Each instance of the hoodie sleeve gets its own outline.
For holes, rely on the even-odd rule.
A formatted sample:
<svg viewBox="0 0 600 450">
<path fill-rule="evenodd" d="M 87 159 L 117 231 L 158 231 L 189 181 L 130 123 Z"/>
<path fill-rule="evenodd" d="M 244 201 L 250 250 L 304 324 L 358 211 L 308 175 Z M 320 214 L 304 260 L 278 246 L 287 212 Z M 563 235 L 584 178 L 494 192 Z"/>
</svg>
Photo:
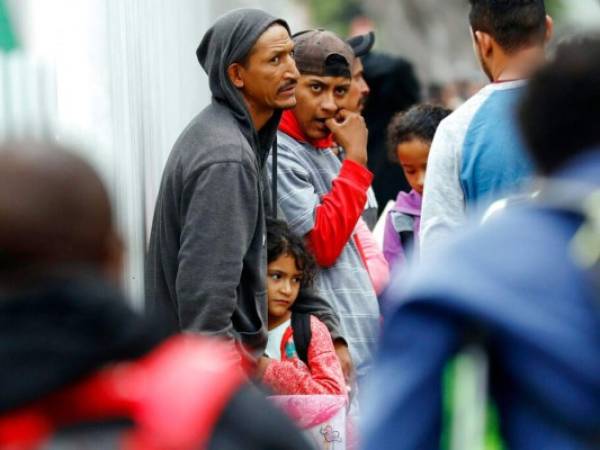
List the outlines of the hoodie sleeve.
<svg viewBox="0 0 600 450">
<path fill-rule="evenodd" d="M 238 304 L 237 289 L 242 275 L 243 261 L 250 245 L 257 225 L 259 200 L 257 192 L 256 173 L 238 162 L 223 162 L 208 166 L 187 182 L 184 188 L 184 203 L 188 209 L 182 210 L 182 224 L 176 283 L 178 313 L 182 329 L 229 337 L 233 336 L 232 316 Z"/>
</svg>

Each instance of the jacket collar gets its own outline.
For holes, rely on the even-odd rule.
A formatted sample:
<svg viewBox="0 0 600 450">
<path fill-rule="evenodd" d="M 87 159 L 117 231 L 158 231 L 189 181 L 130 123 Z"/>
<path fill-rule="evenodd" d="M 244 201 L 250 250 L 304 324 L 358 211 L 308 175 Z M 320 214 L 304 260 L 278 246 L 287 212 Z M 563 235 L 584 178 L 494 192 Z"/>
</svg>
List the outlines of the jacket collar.
<svg viewBox="0 0 600 450">
<path fill-rule="evenodd" d="M 332 147 L 334 144 L 333 136 L 331 133 L 325 138 L 316 140 L 308 138 L 301 129 L 298 121 L 292 110 L 285 110 L 282 115 L 281 121 L 279 125 L 279 130 L 301 143 L 307 143 L 318 149 L 324 149 Z"/>
</svg>

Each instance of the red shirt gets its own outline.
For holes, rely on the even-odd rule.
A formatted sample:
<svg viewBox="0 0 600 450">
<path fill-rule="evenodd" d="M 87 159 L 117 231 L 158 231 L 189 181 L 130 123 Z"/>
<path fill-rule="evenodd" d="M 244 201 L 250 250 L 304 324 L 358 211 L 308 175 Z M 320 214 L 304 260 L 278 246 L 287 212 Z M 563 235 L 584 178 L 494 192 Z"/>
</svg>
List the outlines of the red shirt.
<svg viewBox="0 0 600 450">
<path fill-rule="evenodd" d="M 328 194 L 323 196 L 320 205 L 316 208 L 314 226 L 307 236 L 309 245 L 314 254 L 318 264 L 323 267 L 328 267 L 334 264 L 348 242 L 364 209 L 367 198 L 367 191 L 371 184 L 374 175 L 366 167 L 349 160 L 344 160 L 338 176 L 332 183 L 332 187 Z M 332 135 L 320 140 L 311 140 L 304 135 L 293 112 L 288 110 L 283 113 L 280 130 L 300 142 L 306 142 L 317 148 L 331 148 L 334 144 Z"/>
</svg>

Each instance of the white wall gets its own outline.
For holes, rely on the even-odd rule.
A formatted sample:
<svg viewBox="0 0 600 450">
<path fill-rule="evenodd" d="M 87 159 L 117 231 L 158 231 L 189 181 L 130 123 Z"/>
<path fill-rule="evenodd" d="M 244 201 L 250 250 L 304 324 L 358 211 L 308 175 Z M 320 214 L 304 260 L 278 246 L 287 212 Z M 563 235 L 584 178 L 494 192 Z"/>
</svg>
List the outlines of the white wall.
<svg viewBox="0 0 600 450">
<path fill-rule="evenodd" d="M 21 0 L 21 31 L 27 53 L 54 70 L 54 135 L 59 140 L 80 145 L 103 175 L 110 188 L 117 211 L 118 221 L 128 247 L 125 283 L 131 296 L 139 301 L 143 293 L 143 259 L 147 226 L 165 159 L 179 131 L 209 100 L 205 77 L 195 59 L 194 50 L 209 22 L 205 3 L 197 0 L 52 0 Z"/>
<path fill-rule="evenodd" d="M 265 0 L 252 2 L 237 0 L 8 0 L 18 19 L 18 26 L 27 56 L 12 57 L 36 62 L 26 64 L 30 73 L 38 73 L 44 81 L 44 94 L 35 103 L 42 105 L 43 114 L 23 112 L 44 118 L 32 120 L 19 120 L 21 132 L 55 136 L 58 140 L 80 145 L 105 178 L 116 206 L 118 221 L 128 247 L 128 253 L 125 284 L 129 294 L 138 304 L 143 294 L 143 254 L 164 163 L 175 140 L 183 127 L 211 100 L 207 80 L 195 57 L 195 50 L 202 36 L 215 17 L 231 7 L 247 6 L 262 7 L 278 14 L 288 11 L 292 0 Z M 24 91 L 34 92 L 36 82 L 24 82 Z M 0 81 L 7 65 L 0 60 Z M 7 134 L 1 127 L 2 111 L 0 111 L 0 137 Z M 300 18 L 298 10 L 294 9 L 293 17 Z"/>
</svg>

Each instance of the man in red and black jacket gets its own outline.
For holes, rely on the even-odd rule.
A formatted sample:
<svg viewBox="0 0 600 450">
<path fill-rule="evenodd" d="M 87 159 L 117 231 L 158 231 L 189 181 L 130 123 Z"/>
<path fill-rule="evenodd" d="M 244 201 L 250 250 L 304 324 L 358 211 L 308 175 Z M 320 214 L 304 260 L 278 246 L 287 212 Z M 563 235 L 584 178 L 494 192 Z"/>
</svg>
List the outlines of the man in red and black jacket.
<svg viewBox="0 0 600 450">
<path fill-rule="evenodd" d="M 355 57 L 352 48 L 333 33 L 320 30 L 310 30 L 294 35 L 296 65 L 301 75 L 296 90 L 297 107 L 283 113 L 278 135 L 278 159 L 277 164 L 278 204 L 292 230 L 297 234 L 305 237 L 321 269 L 315 281 L 316 292 L 329 301 L 341 320 L 343 334 L 347 341 L 359 381 L 368 372 L 379 326 L 379 309 L 375 293 L 363 260 L 361 244 L 355 237 L 357 223 L 363 212 L 373 174 L 366 168 L 367 158 L 366 146 L 368 133 L 363 119 L 359 114 L 340 107 L 351 86 L 351 65 Z M 333 150 L 337 143 L 345 149 L 345 159 L 341 163 Z"/>
</svg>

